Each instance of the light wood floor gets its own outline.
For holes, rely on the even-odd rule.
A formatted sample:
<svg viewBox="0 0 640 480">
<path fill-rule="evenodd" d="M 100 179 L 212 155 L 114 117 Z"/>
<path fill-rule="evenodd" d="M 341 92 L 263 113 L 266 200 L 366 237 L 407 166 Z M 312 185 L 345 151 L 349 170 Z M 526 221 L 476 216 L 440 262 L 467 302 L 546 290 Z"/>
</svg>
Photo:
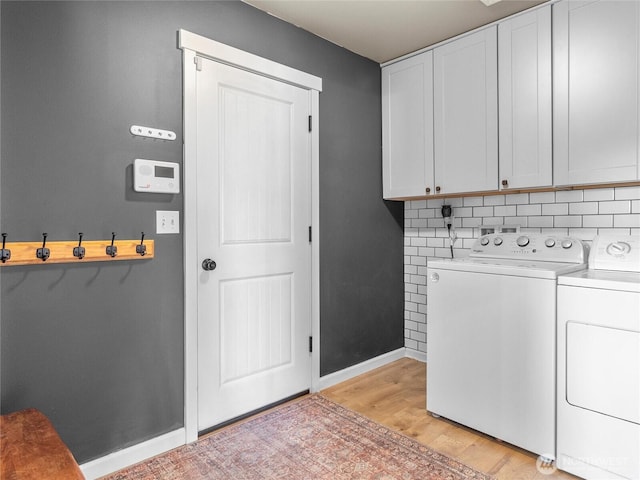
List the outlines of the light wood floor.
<svg viewBox="0 0 640 480">
<path fill-rule="evenodd" d="M 329 388 L 322 391 L 323 395 L 384 425 L 414 438 L 418 441 L 465 464 L 502 480 L 578 479 L 572 475 L 558 471 L 551 475 L 540 474 L 536 467 L 537 456 L 508 444 L 501 443 L 490 437 L 447 420 L 434 418 L 425 410 L 426 386 L 426 367 L 424 363 L 409 358 L 405 358 Z"/>
</svg>

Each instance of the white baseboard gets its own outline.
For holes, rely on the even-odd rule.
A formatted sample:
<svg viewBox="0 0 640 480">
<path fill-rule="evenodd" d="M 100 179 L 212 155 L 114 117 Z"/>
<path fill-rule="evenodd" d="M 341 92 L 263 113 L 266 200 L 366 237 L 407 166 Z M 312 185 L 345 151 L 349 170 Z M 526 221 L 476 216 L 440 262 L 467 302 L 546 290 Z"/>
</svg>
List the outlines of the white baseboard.
<svg viewBox="0 0 640 480">
<path fill-rule="evenodd" d="M 423 363 L 426 363 L 427 359 L 427 354 L 424 352 L 417 351 L 412 349 L 406 348 L 406 357 L 414 359 L 419 361 Z"/>
<path fill-rule="evenodd" d="M 186 433 L 184 427 L 163 435 L 83 464 L 80 467 L 87 480 L 94 480 L 173 449 L 185 444 Z M 320 378 L 314 391 L 319 391 L 368 372 L 374 369 L 406 357 L 425 362 L 427 354 L 403 347 Z"/>
<path fill-rule="evenodd" d="M 337 384 L 392 362 L 406 357 L 406 349 L 403 347 L 398 349 L 373 358 L 361 363 L 327 375 L 320 378 L 316 387 L 316 392 Z"/>
<path fill-rule="evenodd" d="M 81 465 L 80 467 L 87 480 L 94 480 L 101 477 L 115 472 L 119 470 L 170 450 L 185 444 L 185 429 L 181 428 L 127 448 L 112 453 Z"/>
</svg>

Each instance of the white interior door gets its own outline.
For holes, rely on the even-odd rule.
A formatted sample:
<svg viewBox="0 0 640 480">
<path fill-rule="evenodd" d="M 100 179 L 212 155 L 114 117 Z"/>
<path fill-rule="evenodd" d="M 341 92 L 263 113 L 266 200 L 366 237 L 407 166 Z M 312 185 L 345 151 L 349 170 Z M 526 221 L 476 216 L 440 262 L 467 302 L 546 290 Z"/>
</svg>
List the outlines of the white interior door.
<svg viewBox="0 0 640 480">
<path fill-rule="evenodd" d="M 205 59 L 199 59 L 201 69 L 196 75 L 197 115 L 197 250 L 200 262 L 208 258 L 216 263 L 215 269 L 199 271 L 197 308 L 198 324 L 198 429 L 202 430 L 310 388 L 311 378 L 311 355 L 309 351 L 309 337 L 311 333 L 311 245 L 308 238 L 311 221 L 311 136 L 309 132 L 310 92 L 304 89 Z"/>
</svg>

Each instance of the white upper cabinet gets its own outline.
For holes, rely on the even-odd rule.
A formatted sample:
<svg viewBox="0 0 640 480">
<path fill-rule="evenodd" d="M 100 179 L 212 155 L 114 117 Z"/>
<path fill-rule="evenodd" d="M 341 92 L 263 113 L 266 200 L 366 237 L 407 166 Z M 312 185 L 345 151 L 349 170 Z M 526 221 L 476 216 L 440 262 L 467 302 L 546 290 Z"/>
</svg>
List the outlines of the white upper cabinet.
<svg viewBox="0 0 640 480">
<path fill-rule="evenodd" d="M 434 132 L 436 193 L 445 194 L 498 189 L 497 54 L 497 27 L 493 26 L 453 41 L 434 50 Z"/>
<path fill-rule="evenodd" d="M 498 24 L 499 126 L 499 176 L 501 189 L 552 186 L 552 114 L 551 31 L 551 7 L 547 6 L 515 17 Z"/>
<path fill-rule="evenodd" d="M 428 193 L 433 184 L 433 70 L 432 51 L 424 53 L 382 68 L 383 174 L 383 198 L 393 198 L 415 196 L 423 196 Z"/>
<path fill-rule="evenodd" d="M 556 185 L 597 183 L 640 180 L 638 155 L 639 139 L 639 44 L 640 2 L 624 0 L 620 1 L 600 0 L 596 1 L 571 1 L 553 4 L 554 67 L 554 181 Z"/>
</svg>

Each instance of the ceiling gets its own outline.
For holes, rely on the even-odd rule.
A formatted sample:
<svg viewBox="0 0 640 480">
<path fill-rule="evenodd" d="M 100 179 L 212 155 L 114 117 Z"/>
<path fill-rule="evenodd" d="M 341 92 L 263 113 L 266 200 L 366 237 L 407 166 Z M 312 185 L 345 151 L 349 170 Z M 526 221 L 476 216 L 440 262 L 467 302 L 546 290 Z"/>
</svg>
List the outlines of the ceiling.
<svg viewBox="0 0 640 480">
<path fill-rule="evenodd" d="M 547 1 L 543 0 L 501 0 L 488 7 L 480 0 L 272 0 L 243 0 L 251 5 L 380 64 L 436 43 Z"/>
</svg>

